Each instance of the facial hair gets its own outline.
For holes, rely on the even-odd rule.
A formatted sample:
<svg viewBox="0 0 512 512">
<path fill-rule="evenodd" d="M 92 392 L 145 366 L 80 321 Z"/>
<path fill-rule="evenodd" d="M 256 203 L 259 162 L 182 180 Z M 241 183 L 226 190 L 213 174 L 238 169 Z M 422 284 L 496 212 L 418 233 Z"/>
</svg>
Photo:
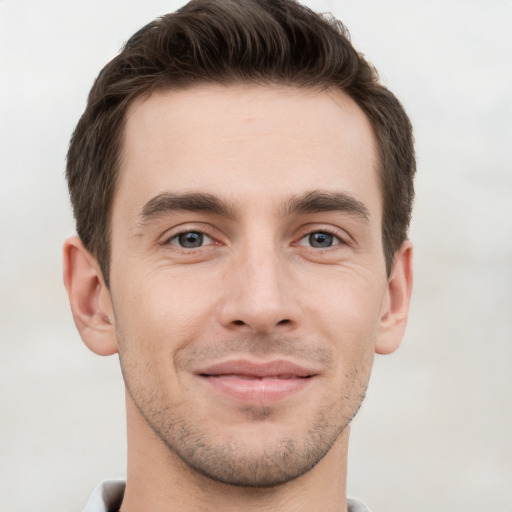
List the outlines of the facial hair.
<svg viewBox="0 0 512 512">
<path fill-rule="evenodd" d="M 289 429 L 282 429 L 276 418 L 279 414 L 279 406 L 240 406 L 238 412 L 251 424 L 271 425 L 275 421 L 275 434 L 252 444 L 242 431 L 240 435 L 224 436 L 215 425 L 215 417 L 208 421 L 199 421 L 193 409 L 194 403 L 169 403 L 161 386 L 150 377 L 156 373 L 149 362 L 143 363 L 129 350 L 124 350 L 123 334 L 118 331 L 121 365 L 127 391 L 147 424 L 161 441 L 172 456 L 177 456 L 192 470 L 212 480 L 230 485 L 257 488 L 278 486 L 295 479 L 312 469 L 328 452 L 355 415 L 364 399 L 372 361 L 367 361 L 364 369 L 347 370 L 343 380 L 351 385 L 326 399 L 320 408 L 314 411 L 306 429 L 294 435 L 287 433 Z M 228 357 L 270 357 L 281 358 L 287 356 L 314 363 L 328 372 L 335 368 L 334 356 L 330 349 L 284 337 L 251 336 L 206 344 L 192 348 L 188 347 L 177 353 L 174 358 L 174 368 L 185 371 Z M 298 410 L 292 421 L 311 412 Z"/>
</svg>

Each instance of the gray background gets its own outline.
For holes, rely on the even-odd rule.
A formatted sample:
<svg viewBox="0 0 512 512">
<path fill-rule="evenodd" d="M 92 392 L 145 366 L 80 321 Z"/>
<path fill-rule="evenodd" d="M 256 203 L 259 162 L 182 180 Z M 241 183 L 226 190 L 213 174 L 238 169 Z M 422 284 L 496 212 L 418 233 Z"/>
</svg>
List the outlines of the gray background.
<svg viewBox="0 0 512 512">
<path fill-rule="evenodd" d="M 415 125 L 419 168 L 416 209 L 411 235 L 416 247 L 416 276 L 410 324 L 402 346 L 395 355 L 378 357 L 366 402 L 353 425 L 349 468 L 349 494 L 363 498 L 374 511 L 512 511 L 512 134 L 511 0 L 433 0 L 426 2 L 399 0 L 308 1 L 315 10 L 331 10 L 349 26 L 355 45 L 375 63 L 384 80 L 403 102 Z M 100 358 L 86 351 L 75 331 L 61 280 L 61 243 L 74 230 L 63 175 L 66 147 L 95 75 L 135 30 L 158 15 L 176 9 L 182 2 L 129 0 L 119 1 L 0 0 L 1 95 L 0 172 L 0 511 L 80 511 L 94 485 L 103 478 L 125 474 L 125 439 L 123 387 L 116 357 Z"/>
</svg>

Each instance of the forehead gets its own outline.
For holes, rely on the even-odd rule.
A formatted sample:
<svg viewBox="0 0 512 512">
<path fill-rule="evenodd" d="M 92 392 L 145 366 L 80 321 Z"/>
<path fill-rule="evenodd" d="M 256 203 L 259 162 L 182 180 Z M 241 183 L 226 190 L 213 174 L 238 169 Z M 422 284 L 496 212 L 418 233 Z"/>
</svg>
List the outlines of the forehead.
<svg viewBox="0 0 512 512">
<path fill-rule="evenodd" d="M 339 91 L 318 91 L 286 87 L 254 86 L 214 86 L 210 85 L 181 90 L 160 92 L 136 99 L 127 112 L 123 145 L 121 174 L 114 202 L 113 214 L 126 203 L 139 206 L 159 193 L 200 191 L 222 196 L 236 202 L 268 200 L 315 189 L 348 191 L 363 201 L 380 201 L 377 173 L 377 153 L 375 139 L 370 122 L 354 101 Z"/>
</svg>

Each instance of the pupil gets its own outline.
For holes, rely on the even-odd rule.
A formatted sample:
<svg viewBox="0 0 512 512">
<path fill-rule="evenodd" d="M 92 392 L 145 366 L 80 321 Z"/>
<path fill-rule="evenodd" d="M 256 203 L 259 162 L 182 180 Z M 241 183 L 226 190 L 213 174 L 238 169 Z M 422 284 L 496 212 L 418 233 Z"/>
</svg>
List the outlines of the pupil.
<svg viewBox="0 0 512 512">
<path fill-rule="evenodd" d="M 200 247 L 203 242 L 203 234 L 196 232 L 190 232 L 179 235 L 179 243 L 182 247 L 187 248 L 193 248 Z"/>
<path fill-rule="evenodd" d="M 309 242 L 312 247 L 323 248 L 332 246 L 333 242 L 333 235 L 327 233 L 320 232 L 309 235 Z"/>
</svg>

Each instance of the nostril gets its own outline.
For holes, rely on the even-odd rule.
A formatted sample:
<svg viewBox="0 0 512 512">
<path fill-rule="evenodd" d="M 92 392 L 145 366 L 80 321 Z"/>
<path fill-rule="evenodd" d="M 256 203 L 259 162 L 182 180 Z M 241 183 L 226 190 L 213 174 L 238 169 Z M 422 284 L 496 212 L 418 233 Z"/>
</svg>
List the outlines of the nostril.
<svg viewBox="0 0 512 512">
<path fill-rule="evenodd" d="M 249 322 L 246 322 L 242 320 L 238 319 L 237 320 L 233 320 L 231 323 L 232 326 L 253 326 L 253 327 L 257 328 L 259 327 L 255 326 Z M 292 320 L 288 319 L 282 319 L 275 324 L 269 323 L 268 328 L 272 328 L 272 325 L 276 326 L 285 326 L 291 324 L 292 324 Z"/>
</svg>

